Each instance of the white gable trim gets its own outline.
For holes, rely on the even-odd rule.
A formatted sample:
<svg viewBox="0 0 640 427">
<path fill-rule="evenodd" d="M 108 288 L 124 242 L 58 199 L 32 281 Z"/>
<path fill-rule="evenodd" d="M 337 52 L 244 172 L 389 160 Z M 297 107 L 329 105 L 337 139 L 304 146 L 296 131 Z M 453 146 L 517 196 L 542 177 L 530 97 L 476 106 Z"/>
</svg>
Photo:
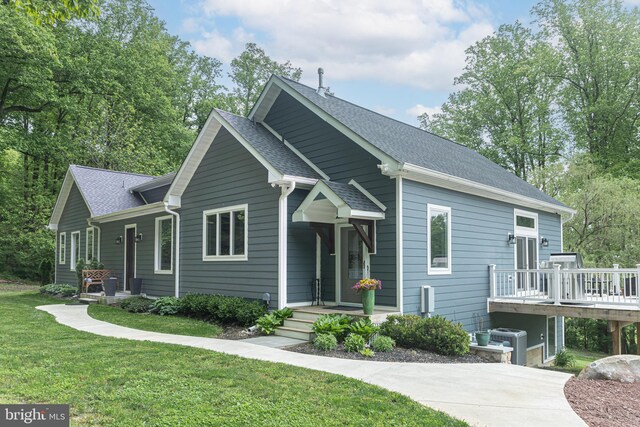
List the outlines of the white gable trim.
<svg viewBox="0 0 640 427">
<path fill-rule="evenodd" d="M 63 212 L 74 183 L 75 183 L 91 216 L 93 216 L 92 210 L 80 188 L 77 183 L 70 167 L 67 172 L 53 209 L 49 223 L 48 228 L 52 230 L 57 230 Z"/>
</svg>

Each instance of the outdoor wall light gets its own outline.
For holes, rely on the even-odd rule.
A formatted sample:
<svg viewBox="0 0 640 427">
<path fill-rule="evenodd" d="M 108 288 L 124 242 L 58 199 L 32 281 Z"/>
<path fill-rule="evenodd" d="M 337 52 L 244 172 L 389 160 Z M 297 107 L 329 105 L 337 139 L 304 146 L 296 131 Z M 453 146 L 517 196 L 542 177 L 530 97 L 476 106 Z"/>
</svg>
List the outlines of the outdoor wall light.
<svg viewBox="0 0 640 427">
<path fill-rule="evenodd" d="M 123 239 L 122 236 L 118 236 L 115 240 L 116 245 L 120 245 L 121 244 Z"/>
<path fill-rule="evenodd" d="M 516 238 L 514 234 L 512 233 L 508 233 L 508 238 L 507 242 L 509 245 L 513 245 L 516 244 Z"/>
<path fill-rule="evenodd" d="M 547 238 L 542 236 L 541 235 L 540 241 L 540 245 L 543 247 L 547 247 L 549 246 L 549 242 Z"/>
<path fill-rule="evenodd" d="M 135 242 L 138 243 L 141 241 L 142 241 L 142 233 L 139 233 L 139 234 L 135 236 Z"/>
</svg>

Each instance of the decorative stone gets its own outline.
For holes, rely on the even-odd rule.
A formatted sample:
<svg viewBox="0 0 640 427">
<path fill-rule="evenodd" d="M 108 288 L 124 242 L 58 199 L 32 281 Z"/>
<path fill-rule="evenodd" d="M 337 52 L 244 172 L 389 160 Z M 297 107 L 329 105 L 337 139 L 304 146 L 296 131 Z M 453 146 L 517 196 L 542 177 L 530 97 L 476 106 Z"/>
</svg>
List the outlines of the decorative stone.
<svg viewBox="0 0 640 427">
<path fill-rule="evenodd" d="M 632 355 L 618 355 L 607 357 L 593 362 L 589 365 L 585 367 L 577 378 L 583 379 L 604 380 L 609 380 L 627 383 L 640 382 L 640 356 Z"/>
</svg>

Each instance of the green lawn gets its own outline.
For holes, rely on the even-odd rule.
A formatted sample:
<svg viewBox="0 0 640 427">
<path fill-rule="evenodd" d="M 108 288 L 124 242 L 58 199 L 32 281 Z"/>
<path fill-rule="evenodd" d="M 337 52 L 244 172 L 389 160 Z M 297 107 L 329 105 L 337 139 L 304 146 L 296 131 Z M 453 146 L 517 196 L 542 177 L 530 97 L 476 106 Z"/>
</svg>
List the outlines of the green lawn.
<svg viewBox="0 0 640 427">
<path fill-rule="evenodd" d="M 463 426 L 467 424 L 423 406 L 399 394 L 344 377 L 278 364 L 244 359 L 204 350 L 173 345 L 106 338 L 82 332 L 60 325 L 47 313 L 35 310 L 34 306 L 61 301 L 31 292 L 0 292 L 0 403 L 34 402 L 71 404 L 72 425 L 127 426 L 201 426 L 214 425 L 237 426 L 346 426 Z"/>
<path fill-rule="evenodd" d="M 545 368 L 574 374 L 577 375 L 582 371 L 582 369 L 594 361 L 609 356 L 607 353 L 590 352 L 582 350 L 571 349 L 567 348 L 566 350 L 575 357 L 575 364 L 571 367 L 560 367 L 552 366 L 554 365 Z"/>
<path fill-rule="evenodd" d="M 119 325 L 142 330 L 149 331 L 192 336 L 207 337 L 214 337 L 221 333 L 222 329 L 219 326 L 202 321 L 179 316 L 162 316 L 153 314 L 131 313 L 116 307 L 94 304 L 89 306 L 88 311 L 89 315 L 94 318 Z"/>
</svg>

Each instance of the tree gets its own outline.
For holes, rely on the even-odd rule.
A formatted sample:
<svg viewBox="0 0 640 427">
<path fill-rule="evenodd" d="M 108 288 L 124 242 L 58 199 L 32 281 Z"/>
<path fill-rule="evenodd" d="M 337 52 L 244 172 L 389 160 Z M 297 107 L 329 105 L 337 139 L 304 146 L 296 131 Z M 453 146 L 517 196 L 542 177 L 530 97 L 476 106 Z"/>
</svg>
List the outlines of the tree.
<svg viewBox="0 0 640 427">
<path fill-rule="evenodd" d="M 299 68 L 294 68 L 289 61 L 280 64 L 267 56 L 263 49 L 259 48 L 255 43 L 247 43 L 243 52 L 231 61 L 231 71 L 229 74 L 235 85 L 233 92 L 235 99 L 234 112 L 247 116 L 271 74 L 275 74 L 286 77 L 296 81 L 300 79 L 303 71 Z"/>
<path fill-rule="evenodd" d="M 638 175 L 637 162 L 628 167 L 628 161 L 639 158 L 640 80 L 640 11 L 636 8 L 625 8 L 620 0 L 544 0 L 532 9 L 548 43 L 554 46 L 554 60 L 557 65 L 552 75 L 560 79 L 562 83 L 558 104 L 561 108 L 563 118 L 578 148 L 584 149 L 593 155 L 593 159 L 604 167 L 618 169 Z"/>
<path fill-rule="evenodd" d="M 63 22 L 73 18 L 87 18 L 99 15 L 98 0 L 2 0 L 2 5 L 10 7 L 30 18 L 36 25 L 52 25 L 58 22 Z"/>
<path fill-rule="evenodd" d="M 467 49 L 466 65 L 462 74 L 455 79 L 455 84 L 465 87 L 450 95 L 448 100 L 442 107 L 442 112 L 431 118 L 425 115 L 420 118 L 422 127 L 470 147 L 526 180 L 533 171 L 557 160 L 563 151 L 563 135 L 557 122 L 553 106 L 553 97 L 558 82 L 548 76 L 550 72 L 548 59 L 551 55 L 550 48 L 528 29 L 517 22 L 512 25 L 502 25 L 494 35 L 485 38 Z"/>
</svg>

